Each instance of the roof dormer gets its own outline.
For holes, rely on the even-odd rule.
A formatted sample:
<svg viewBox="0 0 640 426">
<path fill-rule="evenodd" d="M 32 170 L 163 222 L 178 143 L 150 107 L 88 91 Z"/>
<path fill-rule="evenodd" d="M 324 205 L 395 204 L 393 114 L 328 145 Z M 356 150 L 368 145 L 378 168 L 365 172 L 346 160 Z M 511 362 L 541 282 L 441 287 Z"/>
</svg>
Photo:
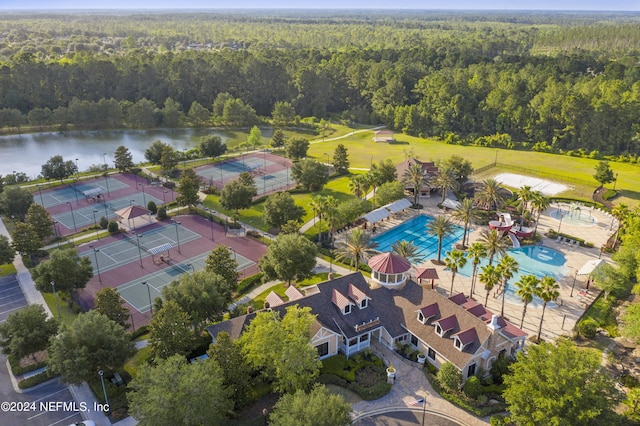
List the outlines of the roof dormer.
<svg viewBox="0 0 640 426">
<path fill-rule="evenodd" d="M 337 290 L 333 288 L 332 295 L 332 302 L 339 308 L 343 315 L 347 315 L 347 314 L 351 313 L 352 306 L 355 306 L 355 304 L 345 296 Z"/>
<path fill-rule="evenodd" d="M 279 295 L 272 291 L 271 291 L 267 297 L 266 298 L 265 302 L 268 303 L 270 308 L 274 307 L 279 306 L 285 303 L 285 302 Z"/>
<path fill-rule="evenodd" d="M 350 283 L 349 285 L 348 294 L 351 299 L 355 302 L 360 309 L 364 309 L 368 306 L 368 302 L 372 299 L 368 296 L 361 290 L 354 285 Z"/>
<path fill-rule="evenodd" d="M 434 321 L 435 329 L 437 335 L 444 337 L 447 332 L 453 329 L 457 326 L 457 319 L 455 315 L 449 315 L 451 316 Z"/>
<path fill-rule="evenodd" d="M 478 340 L 478 336 L 475 328 L 471 327 L 471 328 L 461 331 L 457 333 L 452 336 L 454 340 L 454 345 L 459 351 L 463 351 L 466 346 Z"/>
<path fill-rule="evenodd" d="M 437 303 L 432 304 L 424 307 L 418 310 L 418 321 L 425 324 L 431 319 L 438 315 L 439 309 Z"/>
</svg>

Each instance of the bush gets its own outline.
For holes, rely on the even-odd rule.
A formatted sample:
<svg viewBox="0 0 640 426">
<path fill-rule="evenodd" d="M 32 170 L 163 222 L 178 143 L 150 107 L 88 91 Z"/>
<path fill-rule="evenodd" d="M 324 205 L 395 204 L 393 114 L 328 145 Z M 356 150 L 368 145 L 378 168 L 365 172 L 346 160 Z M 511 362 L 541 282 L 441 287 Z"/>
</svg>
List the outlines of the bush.
<svg viewBox="0 0 640 426">
<path fill-rule="evenodd" d="M 152 214 L 156 214 L 158 209 L 156 203 L 152 200 L 147 203 L 147 208 Z"/>
<path fill-rule="evenodd" d="M 593 339 L 596 335 L 597 330 L 598 326 L 595 320 L 591 318 L 586 318 L 578 323 L 577 328 L 577 332 L 579 337 L 587 339 Z"/>
<path fill-rule="evenodd" d="M 482 386 L 478 377 L 472 375 L 467 381 L 464 386 L 463 390 L 466 396 L 472 399 L 477 399 L 483 392 Z"/>
<path fill-rule="evenodd" d="M 37 385 L 48 381 L 57 376 L 48 370 L 41 373 L 30 377 L 23 380 L 18 383 L 18 387 L 21 389 L 27 389 Z"/>
<path fill-rule="evenodd" d="M 461 373 L 458 369 L 453 363 L 449 362 L 445 362 L 441 367 L 436 376 L 439 383 L 446 389 L 450 391 L 457 391 L 462 383 L 462 377 Z"/>
<path fill-rule="evenodd" d="M 117 222 L 113 221 L 110 221 L 107 228 L 109 233 L 113 234 L 118 232 L 119 231 L 119 227 Z"/>
<path fill-rule="evenodd" d="M 160 220 L 166 220 L 167 218 L 167 213 L 166 208 L 167 207 L 163 206 L 157 209 L 157 219 Z"/>
<path fill-rule="evenodd" d="M 8 359 L 11 369 L 12 374 L 16 376 L 22 375 L 29 372 L 45 367 L 47 365 L 46 361 L 37 362 L 35 363 L 29 364 L 24 367 L 20 366 L 20 360 L 17 360 L 15 356 L 9 354 Z"/>
<path fill-rule="evenodd" d="M 611 189 L 607 189 L 603 195 L 602 193 L 602 198 L 607 201 L 617 196 L 618 194 L 619 193 L 615 190 Z"/>
<path fill-rule="evenodd" d="M 107 218 L 108 217 L 103 216 L 100 218 L 99 225 L 101 229 L 107 229 L 109 222 Z"/>
<path fill-rule="evenodd" d="M 148 327 L 147 325 L 143 325 L 131 333 L 130 337 L 132 341 L 135 340 L 141 336 L 148 333 Z"/>
<path fill-rule="evenodd" d="M 264 273 L 260 272 L 256 274 L 246 278 L 240 281 L 237 288 L 237 293 L 240 295 L 245 294 L 253 288 L 262 283 Z"/>
<path fill-rule="evenodd" d="M 162 186 L 170 189 L 174 189 L 176 187 L 176 183 L 172 181 L 165 181 Z"/>
<path fill-rule="evenodd" d="M 512 423 L 511 422 L 509 417 L 505 417 L 501 415 L 495 415 L 490 418 L 490 425 L 493 426 L 507 426 Z"/>
<path fill-rule="evenodd" d="M 509 367 L 514 361 L 511 357 L 505 356 L 501 353 L 493 363 L 490 372 L 493 382 L 494 383 L 499 385 L 503 383 L 503 376 L 509 374 Z"/>
</svg>

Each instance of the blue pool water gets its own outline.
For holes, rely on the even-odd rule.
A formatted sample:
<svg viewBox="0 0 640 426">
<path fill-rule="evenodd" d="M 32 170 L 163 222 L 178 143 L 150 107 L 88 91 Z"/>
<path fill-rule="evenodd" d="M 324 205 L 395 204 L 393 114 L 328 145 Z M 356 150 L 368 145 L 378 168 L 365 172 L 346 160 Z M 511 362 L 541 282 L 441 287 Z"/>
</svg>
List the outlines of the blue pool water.
<svg viewBox="0 0 640 426">
<path fill-rule="evenodd" d="M 519 266 L 519 270 L 508 282 L 505 298 L 511 303 L 521 303 L 520 297 L 515 294 L 516 289 L 515 284 L 521 276 L 528 275 L 534 275 L 540 278 L 546 276 L 550 276 L 559 281 L 562 278 L 568 273 L 568 269 L 565 256 L 559 251 L 543 246 L 526 246 L 507 250 L 507 254 L 515 259 Z M 472 262 L 468 261 L 464 268 L 458 272 L 465 276 L 470 277 L 473 271 Z M 477 293 L 481 295 L 485 295 L 484 285 L 478 281 L 476 285 Z M 534 298 L 531 306 L 535 306 L 541 303 L 538 298 Z M 478 269 L 479 274 L 481 266 L 488 264 L 488 259 L 482 261 Z M 495 256 L 493 264 L 496 265 L 499 263 L 499 257 Z"/>
<path fill-rule="evenodd" d="M 385 252 L 392 251 L 391 245 L 401 240 L 410 241 L 419 248 L 418 252 L 425 260 L 437 258 L 437 252 L 438 240 L 437 236 L 428 233 L 425 225 L 435 219 L 426 215 L 419 215 L 373 238 L 374 242 L 378 243 L 377 250 L 381 252 Z M 453 244 L 461 240 L 463 233 L 463 228 L 454 224 L 454 232 L 444 237 L 442 247 L 441 256 L 444 258 L 447 252 L 451 251 Z"/>
</svg>

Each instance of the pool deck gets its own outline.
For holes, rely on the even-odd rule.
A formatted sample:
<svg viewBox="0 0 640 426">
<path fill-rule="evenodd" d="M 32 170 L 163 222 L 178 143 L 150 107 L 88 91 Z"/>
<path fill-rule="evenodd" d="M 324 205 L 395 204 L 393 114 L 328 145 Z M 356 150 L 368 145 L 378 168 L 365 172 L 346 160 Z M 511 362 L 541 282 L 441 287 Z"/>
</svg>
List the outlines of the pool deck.
<svg viewBox="0 0 640 426">
<path fill-rule="evenodd" d="M 588 260 L 601 258 L 610 261 L 608 253 L 600 253 L 600 249 L 616 231 L 617 222 L 608 214 L 595 210 L 591 213 L 598 220 L 597 224 L 590 226 L 574 226 L 565 222 L 561 223 L 548 215 L 559 207 L 555 204 L 541 215 L 537 233 L 543 236 L 541 244 L 564 253 L 569 273 L 559 280 L 560 288 L 560 295 L 556 306 L 550 305 L 546 308 L 541 338 L 545 340 L 554 340 L 560 336 L 570 336 L 575 325 L 586 309 L 594 300 L 599 291 L 591 285 L 588 292 L 584 292 L 586 285 L 587 276 L 576 276 L 577 272 Z M 441 198 L 437 196 L 431 198 L 421 197 L 420 202 L 424 208 L 420 210 L 408 209 L 376 224 L 376 235 L 405 221 L 418 214 L 425 214 L 435 216 L 444 214 L 450 217 L 450 213 L 440 209 L 437 205 Z M 528 305 L 523 328 L 531 337 L 537 335 L 542 310 L 541 306 Z M 594 248 L 587 248 L 547 238 L 542 235 L 550 229 L 557 231 L 559 226 L 562 233 L 583 239 L 594 244 Z M 437 282 L 437 290 L 447 296 L 451 285 L 451 273 L 442 266 L 427 261 L 430 267 L 435 267 L 441 280 Z M 506 300 L 504 314 L 506 319 L 519 326 L 522 315 L 522 305 L 510 303 Z M 454 284 L 454 294 L 462 292 L 468 295 L 472 278 L 456 274 Z M 498 314 L 501 309 L 501 299 L 490 294 L 487 308 Z M 481 283 L 477 283 L 474 297 L 479 303 L 484 303 L 486 293 Z M 479 239 L 481 231 L 488 227 L 481 226 L 471 229 L 469 241 L 471 243 Z M 560 208 L 568 210 L 568 203 Z M 575 286 L 571 295 L 575 279 Z"/>
</svg>

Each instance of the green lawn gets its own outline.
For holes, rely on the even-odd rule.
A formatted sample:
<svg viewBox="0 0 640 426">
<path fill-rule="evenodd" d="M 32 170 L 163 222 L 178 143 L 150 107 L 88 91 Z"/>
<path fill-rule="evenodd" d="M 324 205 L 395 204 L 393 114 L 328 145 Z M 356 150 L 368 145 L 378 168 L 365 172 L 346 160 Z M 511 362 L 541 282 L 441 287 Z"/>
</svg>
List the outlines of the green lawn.
<svg viewBox="0 0 640 426">
<path fill-rule="evenodd" d="M 61 319 L 63 324 L 69 325 L 76 319 L 77 315 L 68 305 L 67 303 L 60 298 L 59 292 L 56 296 L 60 312 Z M 54 297 L 53 293 L 41 292 L 50 310 L 55 318 L 57 319 L 59 318 L 58 311 Z"/>
<path fill-rule="evenodd" d="M 561 195 L 571 196 L 576 195 L 584 196 L 588 189 L 572 183 L 577 179 L 593 183 L 590 193 L 598 186 L 593 177 L 598 160 L 545 153 L 488 148 L 472 146 L 451 145 L 432 139 L 424 139 L 402 134 L 395 135 L 398 142 L 392 144 L 376 143 L 372 141 L 374 131 L 367 131 L 334 141 L 312 144 L 309 150 L 309 156 L 322 161 L 325 152 L 331 153 L 340 142 L 347 147 L 352 168 L 368 168 L 372 162 L 389 159 L 396 163 L 403 161 L 406 152 L 413 151 L 414 156 L 424 161 L 446 159 L 453 155 L 458 155 L 470 160 L 474 167 L 478 168 L 492 163 L 497 159 L 498 163 L 509 166 L 509 172 L 515 172 L 514 168 L 525 167 L 533 172 L 556 175 L 560 178 L 565 178 L 567 183 L 577 188 Z M 615 187 L 623 193 L 614 202 L 623 202 L 633 206 L 640 204 L 640 167 L 632 163 L 610 163 L 614 173 L 618 173 L 618 181 Z"/>
<path fill-rule="evenodd" d="M 15 275 L 17 272 L 15 266 L 11 263 L 7 264 L 0 265 L 0 277 L 3 277 L 11 275 Z"/>
<path fill-rule="evenodd" d="M 331 195 L 340 201 L 345 201 L 353 199 L 353 195 L 349 193 L 348 187 L 350 175 L 346 175 L 331 179 L 322 191 L 313 193 L 291 194 L 296 204 L 304 208 L 306 213 L 303 219 L 303 223 L 313 218 L 313 214 L 308 205 L 313 195 Z M 239 211 L 239 220 L 261 230 L 268 231 L 269 226 L 263 222 L 262 216 L 264 209 L 264 202 L 251 205 L 251 208 Z M 204 203 L 205 207 L 213 209 L 231 217 L 235 216 L 235 211 L 230 210 L 223 208 L 219 201 L 219 195 L 208 195 Z"/>
<path fill-rule="evenodd" d="M 126 371 L 130 374 L 132 378 L 136 378 L 139 367 L 149 359 L 151 347 L 147 346 L 140 349 L 130 358 L 125 362 L 124 369 Z"/>
<path fill-rule="evenodd" d="M 255 310 L 262 309 L 267 296 L 273 291 L 287 301 L 287 297 L 285 294 L 287 287 L 286 283 L 279 283 L 262 292 L 253 299 L 251 303 Z M 296 287 L 302 289 L 305 287 L 321 283 L 328 280 L 328 273 L 322 273 L 316 274 L 309 278 L 296 283 Z M 334 278 L 341 276 L 334 273 Z"/>
</svg>

